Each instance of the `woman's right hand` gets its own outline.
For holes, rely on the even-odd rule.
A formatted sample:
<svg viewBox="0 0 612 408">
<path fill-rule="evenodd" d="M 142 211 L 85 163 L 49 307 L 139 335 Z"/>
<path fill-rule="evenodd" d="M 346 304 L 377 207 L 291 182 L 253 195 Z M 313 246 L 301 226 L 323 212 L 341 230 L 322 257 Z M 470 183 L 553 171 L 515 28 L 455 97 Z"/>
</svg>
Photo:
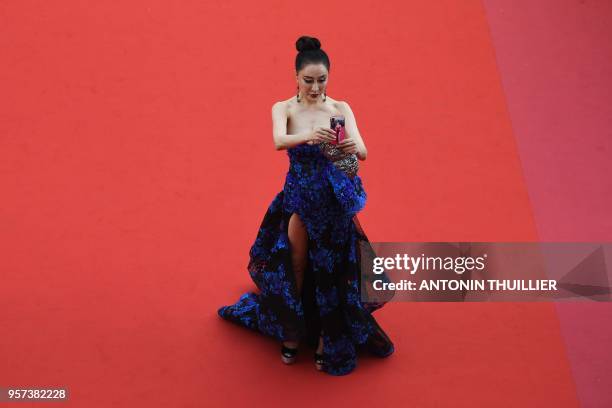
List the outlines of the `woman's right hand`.
<svg viewBox="0 0 612 408">
<path fill-rule="evenodd" d="M 310 132 L 307 136 L 307 139 L 306 143 L 310 145 L 315 144 L 322 142 L 332 142 L 336 140 L 336 132 L 329 128 L 321 127 L 317 127 Z"/>
</svg>

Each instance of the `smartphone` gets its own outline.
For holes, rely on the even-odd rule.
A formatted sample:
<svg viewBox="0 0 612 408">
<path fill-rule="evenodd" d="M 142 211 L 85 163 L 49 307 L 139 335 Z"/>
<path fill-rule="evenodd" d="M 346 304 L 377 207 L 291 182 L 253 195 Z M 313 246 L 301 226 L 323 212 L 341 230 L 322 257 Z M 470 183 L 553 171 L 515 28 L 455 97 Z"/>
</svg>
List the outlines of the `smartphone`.
<svg viewBox="0 0 612 408">
<path fill-rule="evenodd" d="M 341 142 L 345 137 L 345 116 L 340 115 L 330 117 L 330 128 L 336 131 L 336 141 L 332 144 L 337 144 Z"/>
</svg>

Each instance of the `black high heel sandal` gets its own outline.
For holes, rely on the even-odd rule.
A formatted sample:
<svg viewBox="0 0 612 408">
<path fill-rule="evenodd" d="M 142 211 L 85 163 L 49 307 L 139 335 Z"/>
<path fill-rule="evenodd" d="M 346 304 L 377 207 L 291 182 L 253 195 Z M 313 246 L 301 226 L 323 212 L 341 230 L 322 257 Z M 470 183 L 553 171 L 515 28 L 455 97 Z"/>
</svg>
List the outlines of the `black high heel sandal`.
<svg viewBox="0 0 612 408">
<path fill-rule="evenodd" d="M 323 371 L 324 361 L 324 355 L 316 352 L 315 351 L 314 356 L 315 366 L 318 371 Z"/>
<path fill-rule="evenodd" d="M 292 348 L 286 347 L 283 343 L 281 346 L 281 358 L 284 364 L 293 364 L 296 360 L 297 358 L 298 348 Z"/>
<path fill-rule="evenodd" d="M 324 355 L 323 353 L 319 353 L 317 352 L 318 348 L 318 346 L 316 351 L 315 349 L 314 358 L 315 366 L 318 371 L 323 371 L 324 363 L 325 365 Z M 319 340 L 319 344 L 320 346 L 323 340 L 323 333 L 321 332 Z"/>
</svg>

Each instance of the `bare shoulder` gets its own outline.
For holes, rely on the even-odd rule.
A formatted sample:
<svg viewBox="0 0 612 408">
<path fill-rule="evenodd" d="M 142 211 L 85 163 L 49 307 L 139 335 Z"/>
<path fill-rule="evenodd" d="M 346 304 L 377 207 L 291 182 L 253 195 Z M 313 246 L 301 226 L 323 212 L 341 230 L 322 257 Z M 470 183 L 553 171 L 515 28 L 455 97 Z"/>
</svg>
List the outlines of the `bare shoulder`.
<svg viewBox="0 0 612 408">
<path fill-rule="evenodd" d="M 335 108 L 339 110 L 340 112 L 344 113 L 349 110 L 351 109 L 347 101 L 340 101 L 334 100 L 333 103 Z"/>
<path fill-rule="evenodd" d="M 347 101 L 335 101 L 335 107 L 346 116 L 352 117 L 353 115 L 352 109 Z"/>
<path fill-rule="evenodd" d="M 274 111 L 276 110 L 285 111 L 288 109 L 290 100 L 282 100 L 284 101 L 279 101 L 275 102 L 272 106 L 272 110 Z"/>
</svg>

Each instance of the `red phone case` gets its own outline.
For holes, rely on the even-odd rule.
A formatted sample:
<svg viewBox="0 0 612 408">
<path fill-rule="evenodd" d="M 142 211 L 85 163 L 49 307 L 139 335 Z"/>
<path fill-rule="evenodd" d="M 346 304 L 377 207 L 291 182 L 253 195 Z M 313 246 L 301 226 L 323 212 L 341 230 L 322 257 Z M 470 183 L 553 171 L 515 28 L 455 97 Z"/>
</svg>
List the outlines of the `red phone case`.
<svg viewBox="0 0 612 408">
<path fill-rule="evenodd" d="M 338 126 L 337 127 L 337 143 L 340 143 L 345 137 L 345 127 L 340 125 Z"/>
<path fill-rule="evenodd" d="M 341 141 L 345 139 L 345 118 L 341 114 L 337 116 L 332 116 L 330 119 L 330 128 L 336 132 L 336 140 L 333 144 L 337 144 L 341 142 Z"/>
</svg>

